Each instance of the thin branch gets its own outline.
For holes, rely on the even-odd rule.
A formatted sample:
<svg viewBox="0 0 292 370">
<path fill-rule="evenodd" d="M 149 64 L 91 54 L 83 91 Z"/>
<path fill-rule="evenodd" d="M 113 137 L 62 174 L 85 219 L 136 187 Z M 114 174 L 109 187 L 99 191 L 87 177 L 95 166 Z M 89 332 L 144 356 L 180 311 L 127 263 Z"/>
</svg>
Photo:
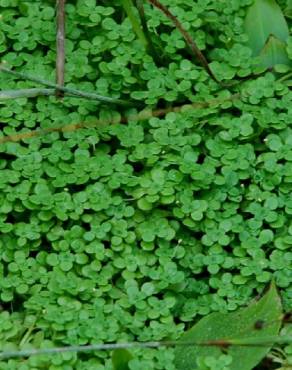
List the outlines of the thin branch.
<svg viewBox="0 0 292 370">
<path fill-rule="evenodd" d="M 132 114 L 128 116 L 122 116 L 119 120 L 113 119 L 112 121 L 96 120 L 95 122 L 87 123 L 72 123 L 67 125 L 57 126 L 49 128 L 36 130 L 17 134 L 9 135 L 0 138 L 0 144 L 7 142 L 15 142 L 26 139 L 43 135 L 48 134 L 52 132 L 67 132 L 74 131 L 78 129 L 83 128 L 90 126 L 107 125 L 121 123 L 127 123 L 132 120 L 133 121 L 141 121 L 149 119 L 153 117 L 162 117 L 171 112 L 175 112 L 178 113 L 182 111 L 189 111 L 196 108 L 199 109 L 211 107 L 228 101 L 234 101 L 240 98 L 240 94 L 237 93 L 227 98 L 215 98 L 211 100 L 207 101 L 200 101 L 189 104 L 162 109 L 154 110 L 149 109 L 145 109 L 136 114 Z"/>
<path fill-rule="evenodd" d="M 57 23 L 56 46 L 56 54 L 57 52 L 56 61 L 56 84 L 60 86 L 64 87 L 65 62 L 65 4 L 66 0 L 57 0 Z M 56 89 L 56 97 L 63 97 L 65 92 Z"/>
<path fill-rule="evenodd" d="M 45 86 L 62 91 L 63 92 L 70 95 L 75 95 L 73 96 L 89 99 L 98 102 L 114 104 L 125 106 L 130 106 L 137 105 L 138 103 L 131 102 L 120 99 L 113 98 L 104 96 L 94 93 L 90 93 L 75 89 L 65 87 L 58 85 L 46 80 L 40 79 L 36 77 L 19 72 L 14 71 L 1 65 L 0 66 L 0 71 L 20 78 L 26 80 L 32 81 Z"/>
<path fill-rule="evenodd" d="M 220 339 L 205 341 L 163 341 L 141 342 L 118 343 L 100 344 L 82 345 L 37 349 L 33 349 L 14 351 L 10 351 L 0 352 L 0 359 L 26 357 L 34 355 L 53 354 L 68 352 L 84 352 L 102 350 L 111 350 L 125 348 L 123 349 L 140 348 L 155 348 L 164 347 L 187 346 L 213 346 L 227 348 L 230 346 L 257 347 L 264 347 L 272 345 L 276 343 L 292 343 L 292 336 L 278 337 L 270 337 L 256 338 L 230 339 Z"/>
<path fill-rule="evenodd" d="M 55 91 L 54 89 L 34 88 L 30 89 L 7 90 L 4 90 L 0 91 L 0 102 L 4 100 L 9 100 L 21 98 L 30 98 L 40 96 L 48 96 L 55 95 Z"/>
<path fill-rule="evenodd" d="M 202 53 L 197 46 L 195 42 L 190 35 L 184 28 L 178 19 L 161 3 L 157 0 L 146 0 L 148 1 L 154 6 L 164 13 L 174 24 L 176 27 L 180 32 L 189 46 L 192 52 L 199 60 L 201 64 L 212 79 L 219 84 L 221 84 L 211 70 L 209 66 L 208 62 Z"/>
<path fill-rule="evenodd" d="M 32 131 L 25 132 L 17 134 L 9 135 L 0 138 L 0 144 L 2 144 L 8 142 L 18 142 L 18 141 L 44 135 L 54 132 L 67 132 L 74 131 L 80 128 L 85 127 L 86 127 L 86 124 L 80 123 L 74 123 L 63 126 L 61 126 L 51 127 L 43 129 L 39 129 Z"/>
<path fill-rule="evenodd" d="M 38 88 L 29 88 L 31 89 L 27 89 L 5 90 L 0 91 L 0 101 L 11 100 L 22 98 L 31 98 L 41 96 L 55 96 L 56 94 L 56 90 L 54 89 Z M 65 93 L 66 98 L 67 97 L 81 99 L 88 99 L 88 96 L 84 95 L 81 96 L 79 95 L 69 93 Z M 99 101 L 96 102 L 99 103 Z"/>
</svg>

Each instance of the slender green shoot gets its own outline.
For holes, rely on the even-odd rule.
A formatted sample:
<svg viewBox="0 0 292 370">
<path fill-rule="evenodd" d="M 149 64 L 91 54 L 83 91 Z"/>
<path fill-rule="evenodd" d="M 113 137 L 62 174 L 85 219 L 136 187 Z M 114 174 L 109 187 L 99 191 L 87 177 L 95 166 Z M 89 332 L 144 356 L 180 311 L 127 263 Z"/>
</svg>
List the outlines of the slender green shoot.
<svg viewBox="0 0 292 370">
<path fill-rule="evenodd" d="M 26 80 L 32 81 L 45 86 L 64 92 L 64 93 L 73 95 L 77 97 L 84 98 L 103 103 L 117 104 L 123 106 L 132 106 L 138 103 L 135 103 L 124 100 L 103 96 L 95 93 L 90 93 L 79 90 L 58 85 L 46 80 L 40 79 L 24 73 L 14 71 L 1 65 L 0 66 L 0 71 L 20 78 Z"/>
<path fill-rule="evenodd" d="M 135 0 L 135 4 L 139 14 L 140 18 L 141 25 L 146 39 L 147 41 L 147 48 L 149 53 L 153 58 L 156 63 L 161 64 L 163 59 L 157 49 L 153 43 L 148 27 L 143 4 L 143 0 Z"/>
<path fill-rule="evenodd" d="M 292 343 L 292 336 L 285 336 L 281 337 L 275 336 L 260 338 L 231 339 L 213 340 L 201 342 L 199 341 L 163 341 L 141 342 L 114 343 L 82 345 L 59 347 L 36 349 L 30 349 L 7 351 L 0 352 L 0 360 L 11 358 L 30 357 L 28 356 L 37 355 L 52 354 L 68 352 L 85 352 L 101 350 L 111 350 L 125 348 L 129 349 L 132 348 L 157 348 L 164 347 L 187 346 L 216 346 L 220 348 L 225 348 L 229 346 L 244 346 L 260 347 L 270 345 L 277 343 L 285 343 L 289 344 Z"/>
<path fill-rule="evenodd" d="M 124 9 L 124 10 L 129 18 L 132 25 L 133 29 L 136 34 L 138 38 L 146 49 L 148 49 L 148 43 L 147 38 L 143 31 L 143 29 L 140 24 L 134 10 L 135 8 L 132 0 L 121 0 L 121 3 Z"/>
</svg>

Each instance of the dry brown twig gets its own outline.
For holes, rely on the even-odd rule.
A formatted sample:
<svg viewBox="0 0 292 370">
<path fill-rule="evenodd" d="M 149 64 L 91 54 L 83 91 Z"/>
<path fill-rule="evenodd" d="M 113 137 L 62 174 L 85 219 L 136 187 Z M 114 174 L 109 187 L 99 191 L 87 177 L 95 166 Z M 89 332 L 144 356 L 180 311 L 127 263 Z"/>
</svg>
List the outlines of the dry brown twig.
<svg viewBox="0 0 292 370">
<path fill-rule="evenodd" d="M 56 50 L 57 54 L 56 59 L 56 84 L 60 86 L 64 87 L 65 76 L 65 6 L 66 0 L 57 0 L 56 9 L 57 7 L 57 22 L 56 45 Z M 64 96 L 64 92 L 56 89 L 56 97 L 60 98 Z"/>
<path fill-rule="evenodd" d="M 98 119 L 94 122 L 88 123 L 73 123 L 66 125 L 42 129 L 11 135 L 3 136 L 5 137 L 0 138 L 0 144 L 7 142 L 15 142 L 26 139 L 51 133 L 52 132 L 67 132 L 74 131 L 81 128 L 92 127 L 100 125 L 107 125 L 119 123 L 127 123 L 130 121 L 141 121 L 149 119 L 153 117 L 163 117 L 167 114 L 171 112 L 175 112 L 177 113 L 185 110 L 206 108 L 215 105 L 219 105 L 225 102 L 232 101 L 236 100 L 240 98 L 240 94 L 238 93 L 224 99 L 220 98 L 215 98 L 206 102 L 198 102 L 162 109 L 153 110 L 149 109 L 145 109 L 140 112 L 136 114 L 132 114 L 128 116 L 122 116 L 119 120 L 115 119 L 108 121 Z"/>
</svg>

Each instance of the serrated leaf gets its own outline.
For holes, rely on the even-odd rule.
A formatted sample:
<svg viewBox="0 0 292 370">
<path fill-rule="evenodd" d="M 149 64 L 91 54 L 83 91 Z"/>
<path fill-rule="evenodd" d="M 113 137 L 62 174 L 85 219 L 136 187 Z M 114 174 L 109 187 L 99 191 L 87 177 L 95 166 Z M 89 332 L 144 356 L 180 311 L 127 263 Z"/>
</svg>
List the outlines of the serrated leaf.
<svg viewBox="0 0 292 370">
<path fill-rule="evenodd" d="M 289 29 L 281 9 L 275 0 L 255 0 L 253 4 L 248 8 L 244 24 L 245 31 L 249 38 L 248 45 L 252 50 L 254 56 L 258 56 L 271 34 L 283 42 L 285 42 L 289 35 Z"/>
<path fill-rule="evenodd" d="M 269 290 L 259 301 L 254 301 L 249 307 L 230 313 L 213 313 L 207 316 L 202 319 L 182 336 L 180 341 L 184 341 L 205 342 L 217 340 L 230 341 L 235 340 L 238 345 L 241 339 L 246 345 L 249 339 L 252 345 L 256 341 L 263 340 L 266 344 L 268 339 L 278 335 L 281 326 L 282 308 L 281 301 L 273 282 Z M 249 346 L 231 345 L 225 348 L 225 352 L 233 358 L 230 370 L 238 370 L 240 365 L 240 370 L 251 370 L 262 360 L 269 351 L 271 347 L 270 342 L 265 346 Z M 218 358 L 222 355 L 222 350 L 217 346 L 190 346 L 185 347 L 181 346 L 177 346 L 175 350 L 175 363 L 178 370 L 194 370 L 198 368 L 196 360 L 201 357 L 210 356 Z M 257 328 L 257 323 L 263 324 L 261 328 Z"/>
<path fill-rule="evenodd" d="M 128 350 L 124 349 L 117 349 L 113 351 L 112 355 L 112 359 L 113 369 L 116 370 L 129 370 L 129 366 L 128 365 L 129 361 L 133 358 L 131 354 Z"/>
<path fill-rule="evenodd" d="M 285 43 L 281 41 L 272 35 L 271 34 L 260 54 L 260 64 L 261 66 L 269 68 L 274 66 L 277 64 L 282 64 L 289 65 L 292 63 L 289 59 L 286 51 L 286 47 Z"/>
</svg>

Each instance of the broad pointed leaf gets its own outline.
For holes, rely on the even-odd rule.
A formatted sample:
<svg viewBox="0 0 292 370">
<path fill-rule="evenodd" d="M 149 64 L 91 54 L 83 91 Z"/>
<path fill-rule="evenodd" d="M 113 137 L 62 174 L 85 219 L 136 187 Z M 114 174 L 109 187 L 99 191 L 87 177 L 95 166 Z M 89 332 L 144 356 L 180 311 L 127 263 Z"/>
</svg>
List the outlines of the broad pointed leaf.
<svg viewBox="0 0 292 370">
<path fill-rule="evenodd" d="M 252 50 L 254 56 L 257 56 L 266 43 L 268 38 L 272 34 L 281 41 L 285 42 L 289 35 L 289 30 L 288 26 L 281 9 L 275 0 L 255 0 L 253 4 L 248 8 L 244 24 L 245 30 L 249 38 L 248 45 Z"/>
<path fill-rule="evenodd" d="M 230 370 L 251 370 L 262 360 L 269 351 L 271 347 L 271 343 L 267 343 L 267 340 L 278 335 L 281 326 L 282 308 L 281 301 L 273 282 L 269 290 L 259 301 L 254 301 L 249 307 L 230 313 L 213 313 L 202 319 L 182 336 L 180 340 L 183 341 L 205 342 L 217 340 L 231 341 L 232 339 L 236 340 L 236 344 L 240 344 L 241 339 L 245 344 L 244 346 L 236 345 L 231 345 L 225 348 L 225 352 L 233 357 L 233 361 L 229 366 Z M 196 361 L 199 357 L 212 356 L 216 358 L 222 356 L 222 349 L 217 346 L 190 346 L 177 346 L 175 350 L 175 364 L 178 370 L 194 370 L 198 368 Z M 247 346 L 248 339 L 253 344 L 257 341 L 264 340 L 266 345 L 257 347 L 253 345 Z"/>
</svg>

